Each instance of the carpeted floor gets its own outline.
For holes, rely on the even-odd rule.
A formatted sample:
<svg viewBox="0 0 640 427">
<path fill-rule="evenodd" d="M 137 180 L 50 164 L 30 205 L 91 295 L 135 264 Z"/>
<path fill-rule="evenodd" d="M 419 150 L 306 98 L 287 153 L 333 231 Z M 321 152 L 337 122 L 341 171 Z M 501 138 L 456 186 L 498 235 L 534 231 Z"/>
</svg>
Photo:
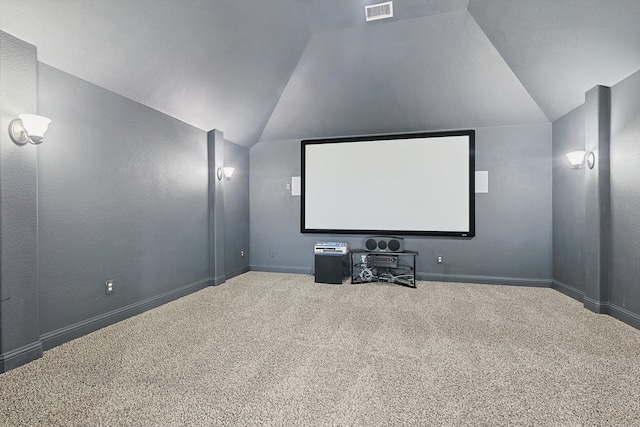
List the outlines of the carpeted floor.
<svg viewBox="0 0 640 427">
<path fill-rule="evenodd" d="M 69 426 L 350 425 L 373 426 L 418 425 L 622 425 L 640 425 L 640 331 L 607 316 L 591 313 L 575 301 L 551 289 L 419 281 L 417 290 L 383 283 L 331 285 L 315 284 L 312 276 L 251 272 L 47 351 L 43 358 L 0 376 L 0 426 Z"/>
</svg>

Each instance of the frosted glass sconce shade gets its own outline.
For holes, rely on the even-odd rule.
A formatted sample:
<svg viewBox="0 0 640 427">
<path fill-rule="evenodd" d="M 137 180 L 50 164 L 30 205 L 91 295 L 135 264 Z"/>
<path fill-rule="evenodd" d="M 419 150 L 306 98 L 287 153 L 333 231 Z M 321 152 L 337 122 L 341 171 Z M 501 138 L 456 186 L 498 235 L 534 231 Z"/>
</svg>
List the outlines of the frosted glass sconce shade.
<svg viewBox="0 0 640 427">
<path fill-rule="evenodd" d="M 595 155 L 593 152 L 579 151 L 574 151 L 567 154 L 566 155 L 571 165 L 572 169 L 584 169 L 585 164 L 591 169 L 595 166 Z"/>
<path fill-rule="evenodd" d="M 43 140 L 51 120 L 42 116 L 31 114 L 20 114 L 18 119 L 14 119 L 10 124 L 9 131 L 11 138 L 16 144 L 23 145 L 28 142 L 32 144 L 40 144 Z"/>
<path fill-rule="evenodd" d="M 232 167 L 221 167 L 223 168 L 218 168 L 216 173 L 218 180 L 222 180 L 223 176 L 227 181 L 231 180 L 231 178 L 234 172 L 234 168 Z"/>
<path fill-rule="evenodd" d="M 223 173 L 226 179 L 229 180 L 230 180 L 234 172 L 234 168 L 232 167 L 223 167 Z"/>
<path fill-rule="evenodd" d="M 566 155 L 571 165 L 572 169 L 580 169 L 584 168 L 586 156 L 586 151 L 573 151 L 566 154 Z"/>
</svg>

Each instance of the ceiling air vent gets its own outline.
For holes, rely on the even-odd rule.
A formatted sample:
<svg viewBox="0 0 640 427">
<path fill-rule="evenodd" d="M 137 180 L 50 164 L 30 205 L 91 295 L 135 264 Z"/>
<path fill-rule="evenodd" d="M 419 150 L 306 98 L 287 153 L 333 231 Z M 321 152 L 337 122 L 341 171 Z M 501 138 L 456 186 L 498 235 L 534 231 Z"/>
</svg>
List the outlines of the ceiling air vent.
<svg viewBox="0 0 640 427">
<path fill-rule="evenodd" d="M 393 4 L 392 0 L 387 2 L 365 6 L 365 15 L 366 21 L 371 21 L 389 18 L 393 17 Z"/>
</svg>

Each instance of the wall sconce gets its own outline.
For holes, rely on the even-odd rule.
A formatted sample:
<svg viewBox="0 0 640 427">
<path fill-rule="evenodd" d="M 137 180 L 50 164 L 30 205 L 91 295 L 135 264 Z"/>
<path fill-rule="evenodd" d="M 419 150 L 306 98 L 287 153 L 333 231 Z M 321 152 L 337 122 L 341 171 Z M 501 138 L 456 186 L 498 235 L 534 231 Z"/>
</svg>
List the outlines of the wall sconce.
<svg viewBox="0 0 640 427">
<path fill-rule="evenodd" d="M 593 152 L 579 151 L 574 151 L 566 154 L 567 157 L 571 165 L 571 168 L 577 170 L 585 168 L 585 163 L 591 170 L 595 164 L 595 155 Z"/>
<path fill-rule="evenodd" d="M 9 134 L 14 143 L 18 145 L 24 145 L 28 142 L 35 145 L 42 142 L 51 120 L 42 116 L 30 114 L 20 114 L 18 119 L 12 120 L 9 126 Z"/>
<path fill-rule="evenodd" d="M 232 167 L 221 167 L 223 168 L 218 168 L 216 173 L 217 175 L 218 180 L 222 180 L 223 176 L 225 177 L 225 180 L 230 181 L 232 176 L 234 172 L 234 168 Z"/>
</svg>

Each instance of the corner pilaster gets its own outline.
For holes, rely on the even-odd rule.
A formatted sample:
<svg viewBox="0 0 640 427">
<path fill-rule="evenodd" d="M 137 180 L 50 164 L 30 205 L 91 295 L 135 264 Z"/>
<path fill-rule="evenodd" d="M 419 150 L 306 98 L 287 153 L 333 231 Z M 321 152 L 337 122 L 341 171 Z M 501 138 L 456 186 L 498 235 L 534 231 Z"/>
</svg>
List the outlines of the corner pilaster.
<svg viewBox="0 0 640 427">
<path fill-rule="evenodd" d="M 585 167 L 585 213 L 584 258 L 585 286 L 584 307 L 598 313 L 607 313 L 608 301 L 608 289 L 610 241 L 610 136 L 611 110 L 610 87 L 596 86 L 585 94 L 585 151 L 595 153 L 595 164 L 592 169 Z"/>
<path fill-rule="evenodd" d="M 37 113 L 37 48 L 0 30 L 0 266 L 0 372 L 5 372 L 42 356 L 42 345 L 39 335 L 38 235 L 37 146 L 30 144 L 19 146 L 12 141 L 8 131 L 10 122 L 21 113 Z"/>
<path fill-rule="evenodd" d="M 217 178 L 217 168 L 224 166 L 224 140 L 222 132 L 214 129 L 208 133 L 207 139 L 208 145 L 208 171 L 209 193 L 209 253 L 210 285 L 218 285 L 225 282 L 225 272 L 224 243 L 225 239 L 224 232 L 224 186 L 222 181 Z"/>
</svg>

